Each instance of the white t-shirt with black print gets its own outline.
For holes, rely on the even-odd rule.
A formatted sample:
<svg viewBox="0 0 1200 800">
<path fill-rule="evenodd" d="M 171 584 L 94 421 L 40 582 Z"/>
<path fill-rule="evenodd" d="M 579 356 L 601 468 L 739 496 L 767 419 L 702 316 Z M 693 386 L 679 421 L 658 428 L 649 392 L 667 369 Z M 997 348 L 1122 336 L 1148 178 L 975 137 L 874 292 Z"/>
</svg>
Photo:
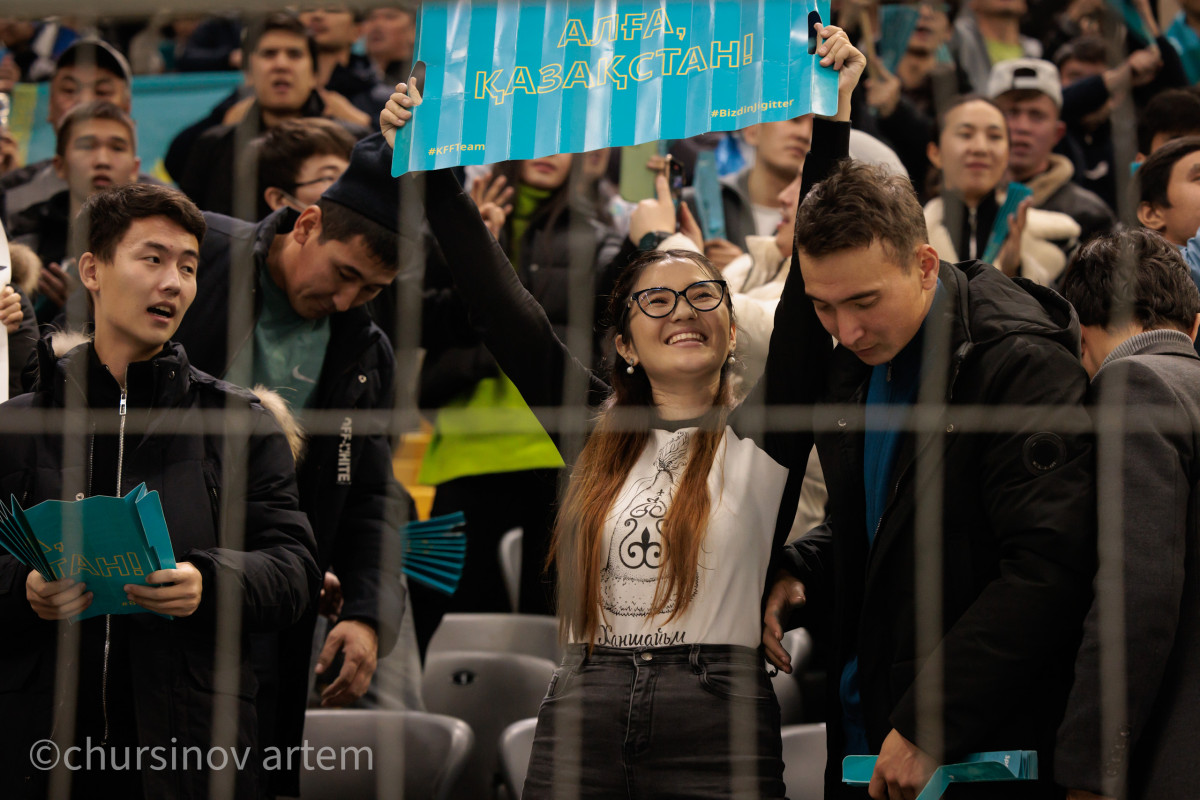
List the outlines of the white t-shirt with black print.
<svg viewBox="0 0 1200 800">
<path fill-rule="evenodd" d="M 691 439 L 699 428 L 689 427 L 675 431 L 652 429 L 650 439 L 630 472 L 602 531 L 607 559 L 601 573 L 601 617 L 595 644 L 612 647 L 655 647 L 697 643 L 718 643 L 757 647 L 761 639 L 761 599 L 773 543 L 778 512 L 788 471 L 749 439 L 742 439 L 727 427 L 708 478 L 711 501 L 709 521 L 702 543 L 693 600 L 685 613 L 668 622 L 673 603 L 661 614 L 649 616 L 661 567 L 665 559 L 661 531 L 662 523 L 686 468 Z"/>
</svg>

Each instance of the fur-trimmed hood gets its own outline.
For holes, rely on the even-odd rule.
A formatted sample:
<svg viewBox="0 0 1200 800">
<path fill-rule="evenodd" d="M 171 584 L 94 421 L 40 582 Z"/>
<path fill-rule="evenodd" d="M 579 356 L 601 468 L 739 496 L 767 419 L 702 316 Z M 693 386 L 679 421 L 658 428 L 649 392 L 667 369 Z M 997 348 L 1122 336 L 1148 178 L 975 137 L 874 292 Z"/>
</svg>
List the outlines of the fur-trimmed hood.
<svg viewBox="0 0 1200 800">
<path fill-rule="evenodd" d="M 1055 242 L 1060 241 L 1074 242 L 1079 236 L 1081 230 L 1079 224 L 1065 214 L 1030 207 L 1021 240 L 1021 275 L 1040 285 L 1050 286 L 1066 266 L 1066 254 Z M 930 244 L 934 247 L 942 261 L 959 262 L 963 255 L 957 253 L 949 230 L 945 227 L 943 199 L 938 197 L 926 204 L 924 211 Z M 998 201 L 1002 203 L 1004 197 L 998 197 Z"/>
<path fill-rule="evenodd" d="M 1057 154 L 1051 154 L 1047 170 L 1029 179 L 1025 184 L 1032 192 L 1034 206 L 1039 208 L 1045 204 L 1047 200 L 1072 179 L 1074 175 L 1074 166 L 1067 157 Z"/>
</svg>

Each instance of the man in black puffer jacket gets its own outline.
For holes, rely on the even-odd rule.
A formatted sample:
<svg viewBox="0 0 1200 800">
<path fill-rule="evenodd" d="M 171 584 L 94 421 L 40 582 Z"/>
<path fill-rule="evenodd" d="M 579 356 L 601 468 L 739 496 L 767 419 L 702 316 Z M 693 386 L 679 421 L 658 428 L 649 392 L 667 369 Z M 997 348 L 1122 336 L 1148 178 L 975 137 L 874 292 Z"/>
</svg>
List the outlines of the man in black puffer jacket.
<svg viewBox="0 0 1200 800">
<path fill-rule="evenodd" d="M 1084 400 L 1088 379 L 1078 362 L 1079 326 L 1072 308 L 1056 293 L 975 262 L 948 264 L 929 246 L 920 208 L 907 181 L 897 182 L 873 168 L 813 152 L 828 161 L 798 212 L 794 256 L 805 281 L 781 299 L 773 336 L 802 336 L 811 346 L 791 374 L 768 376 L 767 399 L 787 382 L 818 406 L 810 419 L 830 495 L 827 523 L 785 549 L 788 578 L 778 582 L 768 598 L 764 643 L 782 665 L 779 618 L 786 603 L 805 601 L 831 625 L 827 797 L 863 797 L 862 791 L 841 785 L 842 755 L 879 754 L 869 793 L 875 798 L 916 796 L 937 764 L 954 763 L 970 752 L 1021 749 L 1038 751 L 1041 780 L 1027 783 L 965 784 L 952 790 L 959 797 L 1055 797 L 1051 762 L 1056 727 L 1063 713 L 1095 564 L 1094 471 Z"/>
<path fill-rule="evenodd" d="M 141 483 L 160 494 L 177 566 L 146 575 L 148 585 L 129 585 L 125 590 L 144 613 L 96 616 L 74 626 L 58 625 L 88 608 L 87 569 L 51 583 L 10 556 L 0 556 L 0 615 L 10 643 L 0 655 L 0 716 L 9 721 L 0 737 L 0 783 L 9 797 L 43 797 L 54 760 L 37 741 L 53 739 L 79 796 L 208 798 L 210 782 L 230 781 L 222 795 L 258 798 L 256 686 L 251 657 L 250 636 L 285 629 L 309 612 L 320 589 L 315 540 L 298 500 L 293 457 L 275 419 L 250 393 L 196 370 L 172 335 L 195 295 L 199 242 L 206 228 L 198 209 L 180 193 L 167 187 L 130 185 L 94 196 L 83 207 L 91 241 L 78 266 L 95 306 L 95 341 L 56 353 L 50 339 L 39 342 L 36 390 L 7 402 L 0 413 L 9 432 L 0 436 L 0 496 L 15 496 L 27 508 L 42 501 L 125 494 Z M 185 748 L 208 754 L 210 746 L 223 747 L 229 764 L 249 764 L 233 774 L 206 767 L 222 761 L 188 762 Z M 232 667 L 217 668 L 219 649 L 237 648 Z M 223 411 L 237 426 L 213 428 L 212 418 Z M 229 723 L 229 741 L 212 741 L 222 722 Z M 53 422 L 64 408 L 81 426 Z M 302 679 L 307 671 L 303 662 L 288 667 Z"/>
<path fill-rule="evenodd" d="M 391 149 L 376 135 L 356 146 L 347 170 L 316 204 L 299 213 L 285 207 L 257 224 L 206 213 L 209 231 L 201 251 L 196 302 L 177 334 L 196 366 L 245 386 L 260 383 L 280 390 L 299 412 L 337 412 L 338 431 L 323 430 L 311 436 L 297 470 L 302 508 L 312 523 L 327 592 L 339 584 L 343 602 L 317 666 L 333 680 L 323 695 L 325 705 L 344 706 L 360 698 L 369 686 L 378 659 L 392 650 L 404 610 L 405 593 L 399 574 L 399 527 L 416 516 L 410 499 L 393 477 L 390 444 L 382 418 L 394 404 L 395 357 L 390 343 L 363 306 L 397 277 L 398 193 L 390 172 Z M 273 716 L 276 730 L 264 730 L 263 746 L 300 747 L 308 682 L 280 672 L 276 691 L 265 693 L 259 709 Z M 277 665 L 309 661 L 317 612 L 314 608 L 302 622 L 277 637 L 256 642 L 259 678 L 272 688 Z M 272 774 L 278 794 L 298 793 L 298 763 Z M 328 669 L 339 651 L 345 659 L 340 672 Z"/>
</svg>

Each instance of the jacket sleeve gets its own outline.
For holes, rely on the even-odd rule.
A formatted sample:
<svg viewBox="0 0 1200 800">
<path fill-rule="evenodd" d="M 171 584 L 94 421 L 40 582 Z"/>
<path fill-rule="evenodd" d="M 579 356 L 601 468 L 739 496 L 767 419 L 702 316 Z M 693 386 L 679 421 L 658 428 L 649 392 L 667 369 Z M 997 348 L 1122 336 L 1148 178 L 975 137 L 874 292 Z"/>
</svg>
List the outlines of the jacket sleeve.
<svg viewBox="0 0 1200 800">
<path fill-rule="evenodd" d="M 392 466 L 392 449 L 385 429 L 381 426 L 369 429 L 365 436 L 354 438 L 350 449 L 359 454 L 354 466 L 355 474 L 339 517 L 330 565 L 342 584 L 343 604 L 340 619 L 357 619 L 376 628 L 379 656 L 389 654 L 397 639 L 407 597 L 401 576 L 402 554 L 398 551 L 404 541 L 399 532 L 406 522 L 416 519 L 415 504 L 395 478 Z M 394 407 L 394 363 L 388 347 L 379 375 L 384 389 L 371 411 L 388 411 Z"/>
<path fill-rule="evenodd" d="M 537 413 L 539 408 L 562 404 L 565 379 L 576 380 L 586 384 L 591 404 L 597 405 L 608 395 L 608 387 L 572 355 L 557 337 L 544 310 L 522 284 L 503 251 L 484 225 L 474 205 L 447 169 L 427 173 L 427 218 L 446 258 L 446 264 L 469 311 L 472 323 L 503 371 L 514 383 L 529 406 Z M 551 430 L 556 429 L 552 419 L 541 419 L 542 423 Z"/>
<path fill-rule="evenodd" d="M 1063 346 L 1037 337 L 1013 336 L 987 347 L 970 369 L 982 376 L 977 403 L 992 407 L 1034 406 L 1044 410 L 1012 415 L 1017 425 L 998 434 L 979 433 L 978 450 L 980 498 L 990 529 L 973 535 L 996 549 L 997 571 L 947 631 L 920 668 L 918 676 L 890 713 L 892 726 L 920 748 L 917 686 L 942 685 L 944 702 L 944 756 L 949 759 L 986 748 L 987 734 L 1013 714 L 1013 702 L 1060 673 L 1065 676 L 1090 598 L 1095 561 L 1093 448 L 1083 433 L 1090 424 L 1083 403 L 1088 379 L 1076 357 Z M 1034 748 L 1035 742 L 1013 742 L 1010 746 Z M 926 743 L 927 753 L 940 749 Z"/>
<path fill-rule="evenodd" d="M 1138 744 L 1157 698 L 1175 642 L 1183 603 L 1189 508 L 1196 455 L 1191 423 L 1171 388 L 1150 368 L 1133 358 L 1119 361 L 1099 373 L 1093 385 L 1103 408 L 1126 409 L 1151 426 L 1148 431 L 1126 434 L 1108 448 L 1103 437 L 1097 442 L 1102 453 L 1120 454 L 1117 496 L 1101 495 L 1100 541 L 1119 543 L 1121 556 L 1101 565 L 1096 584 L 1097 597 L 1086 617 L 1082 644 L 1075 663 L 1075 680 L 1057 742 L 1054 774 L 1059 785 L 1117 797 L 1131 754 Z M 1124 722 L 1111 739 L 1102 740 L 1103 722 L 1101 647 L 1105 644 L 1101 628 L 1114 629 L 1113 621 L 1102 618 L 1101 606 L 1113 607 L 1111 594 L 1123 590 L 1123 626 L 1125 661 L 1125 697 Z"/>
<path fill-rule="evenodd" d="M 803 469 L 812 446 L 812 432 L 807 410 L 796 407 L 813 404 L 822 393 L 828 368 L 829 337 L 817 317 L 811 301 L 806 297 L 797 244 L 793 241 L 792 265 L 785 280 L 775 314 L 763 377 L 744 402 L 731 417 L 730 424 L 739 434 L 754 439 L 775 460 L 792 469 L 789 481 L 803 481 Z M 848 156 L 850 124 L 817 118 L 814 122 L 813 146 L 805 161 L 800 198 L 801 205 L 812 187 L 828 176 L 839 161 Z M 767 408 L 786 406 L 778 411 L 785 416 L 767 416 Z"/>
<path fill-rule="evenodd" d="M 252 406 L 256 428 L 247 443 L 244 480 L 222 480 L 223 519 L 235 519 L 244 512 L 244 535 L 240 547 L 230 546 L 229 531 L 222 532 L 220 547 L 193 549 L 177 554 L 177 561 L 190 561 L 203 575 L 202 599 L 196 612 L 185 620 L 187 624 L 217 624 L 218 597 L 226 581 L 234 583 L 242 599 L 244 625 L 251 631 L 279 630 L 299 620 L 318 597 L 321 577 L 316 564 L 316 544 L 306 515 L 300 509 L 293 461 L 290 449 L 273 418 L 259 406 Z"/>
</svg>

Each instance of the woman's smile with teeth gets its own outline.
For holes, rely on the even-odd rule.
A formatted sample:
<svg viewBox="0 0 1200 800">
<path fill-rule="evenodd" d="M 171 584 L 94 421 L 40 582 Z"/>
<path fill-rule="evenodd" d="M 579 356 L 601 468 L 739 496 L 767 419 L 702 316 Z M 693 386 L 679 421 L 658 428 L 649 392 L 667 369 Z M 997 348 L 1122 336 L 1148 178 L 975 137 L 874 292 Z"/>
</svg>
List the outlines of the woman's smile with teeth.
<svg viewBox="0 0 1200 800">
<path fill-rule="evenodd" d="M 670 336 L 666 344 L 671 345 L 687 341 L 695 341 L 702 342 L 706 339 L 700 332 L 681 332 Z"/>
</svg>

